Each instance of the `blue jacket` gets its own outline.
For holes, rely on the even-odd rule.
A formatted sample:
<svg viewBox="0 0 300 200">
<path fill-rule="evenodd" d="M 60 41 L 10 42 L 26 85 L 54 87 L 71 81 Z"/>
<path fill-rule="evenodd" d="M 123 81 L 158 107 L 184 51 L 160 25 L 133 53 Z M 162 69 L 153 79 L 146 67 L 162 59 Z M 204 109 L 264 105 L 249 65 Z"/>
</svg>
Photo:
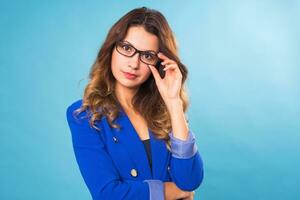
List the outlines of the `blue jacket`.
<svg viewBox="0 0 300 200">
<path fill-rule="evenodd" d="M 128 200 L 160 200 L 164 199 L 164 182 L 172 181 L 181 189 L 187 191 L 193 191 L 199 187 L 203 179 L 203 163 L 195 142 L 195 136 L 190 129 L 188 140 L 184 141 L 174 137 L 172 132 L 169 133 L 171 141 L 171 152 L 167 149 L 163 140 L 156 139 L 150 129 L 148 129 L 150 138 L 152 161 L 152 171 L 151 171 L 144 146 L 127 115 L 122 109 L 115 122 L 123 127 L 119 130 L 111 127 L 105 117 L 95 123 L 101 130 L 100 132 L 90 127 L 88 122 L 89 118 L 81 118 L 86 116 L 86 111 L 82 112 L 75 119 L 72 113 L 76 109 L 80 107 L 82 103 L 82 99 L 80 99 L 70 105 L 67 109 L 67 120 L 71 131 L 73 148 L 80 171 L 87 186 L 94 200 L 103 200 L 110 199 L 117 200 L 121 199 Z"/>
</svg>

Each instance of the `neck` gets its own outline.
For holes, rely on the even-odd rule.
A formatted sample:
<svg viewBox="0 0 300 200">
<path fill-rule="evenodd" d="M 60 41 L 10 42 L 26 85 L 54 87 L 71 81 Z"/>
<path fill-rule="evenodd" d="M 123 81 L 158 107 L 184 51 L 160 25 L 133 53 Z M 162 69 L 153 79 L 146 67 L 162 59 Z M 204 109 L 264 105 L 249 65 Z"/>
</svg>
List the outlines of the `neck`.
<svg viewBox="0 0 300 200">
<path fill-rule="evenodd" d="M 116 95 L 118 100 L 123 108 L 123 109 L 128 110 L 133 110 L 133 106 L 131 102 L 138 89 L 136 88 L 128 88 L 123 86 L 119 84 L 116 84 L 115 89 Z"/>
</svg>

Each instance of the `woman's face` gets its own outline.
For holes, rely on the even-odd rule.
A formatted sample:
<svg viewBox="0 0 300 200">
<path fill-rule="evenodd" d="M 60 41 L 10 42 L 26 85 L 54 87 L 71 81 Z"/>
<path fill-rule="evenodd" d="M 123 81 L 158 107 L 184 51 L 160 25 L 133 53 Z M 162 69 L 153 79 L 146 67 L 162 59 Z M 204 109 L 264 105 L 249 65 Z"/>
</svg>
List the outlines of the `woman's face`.
<svg viewBox="0 0 300 200">
<path fill-rule="evenodd" d="M 111 65 L 112 73 L 116 80 L 116 84 L 121 84 L 121 86 L 129 88 L 136 89 L 144 82 L 148 79 L 151 74 L 149 67 L 143 62 L 139 58 L 139 53 L 136 53 L 133 57 L 128 57 L 121 54 L 114 48 L 112 54 Z M 157 36 L 148 32 L 141 25 L 136 27 L 131 27 L 129 28 L 125 37 L 123 41 L 129 42 L 133 46 L 137 49 L 142 51 L 151 50 L 157 52 L 159 47 L 159 42 Z M 133 74 L 137 76 L 130 76 L 125 72 Z"/>
</svg>

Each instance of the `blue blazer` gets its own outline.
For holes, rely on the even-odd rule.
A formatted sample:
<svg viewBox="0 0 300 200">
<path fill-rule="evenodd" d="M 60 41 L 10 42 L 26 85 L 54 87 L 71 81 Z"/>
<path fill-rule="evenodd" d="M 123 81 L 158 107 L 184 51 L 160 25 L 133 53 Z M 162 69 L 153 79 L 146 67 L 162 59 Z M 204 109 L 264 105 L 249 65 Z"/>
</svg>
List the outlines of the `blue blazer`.
<svg viewBox="0 0 300 200">
<path fill-rule="evenodd" d="M 75 118 L 73 115 L 73 111 L 81 106 L 82 98 L 73 103 L 68 107 L 66 112 L 68 124 L 71 131 L 73 148 L 80 171 L 87 186 L 94 200 L 103 200 L 108 199 L 117 200 L 121 199 L 128 200 L 144 200 L 153 199 L 157 200 L 164 199 L 164 187 L 163 182 L 173 181 L 180 189 L 187 191 L 193 191 L 199 187 L 203 179 L 203 163 L 195 142 L 195 135 L 189 130 L 189 138 L 185 141 L 173 137 L 173 132 L 170 133 L 171 145 L 171 152 L 165 147 L 165 142 L 154 137 L 153 133 L 148 129 L 150 138 L 152 161 L 152 171 L 151 171 L 144 146 L 127 115 L 122 109 L 119 115 L 115 122 L 121 126 L 120 130 L 110 127 L 106 117 L 105 117 L 95 123 L 102 130 L 100 131 L 91 128 L 88 122 L 89 118 L 82 118 L 86 116 L 86 111 L 82 112 Z"/>
</svg>

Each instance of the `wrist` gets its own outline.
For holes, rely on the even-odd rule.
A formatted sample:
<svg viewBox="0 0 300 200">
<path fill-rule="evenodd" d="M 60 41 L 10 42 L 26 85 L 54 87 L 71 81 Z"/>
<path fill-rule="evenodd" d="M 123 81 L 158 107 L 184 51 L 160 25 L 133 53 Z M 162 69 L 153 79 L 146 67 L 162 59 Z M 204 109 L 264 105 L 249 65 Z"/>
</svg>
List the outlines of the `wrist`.
<svg viewBox="0 0 300 200">
<path fill-rule="evenodd" d="M 183 113 L 183 103 L 181 99 L 179 98 L 176 98 L 172 99 L 166 100 L 166 105 L 168 110 L 171 116 L 173 114 L 179 114 L 177 113 L 182 111 Z"/>
</svg>

